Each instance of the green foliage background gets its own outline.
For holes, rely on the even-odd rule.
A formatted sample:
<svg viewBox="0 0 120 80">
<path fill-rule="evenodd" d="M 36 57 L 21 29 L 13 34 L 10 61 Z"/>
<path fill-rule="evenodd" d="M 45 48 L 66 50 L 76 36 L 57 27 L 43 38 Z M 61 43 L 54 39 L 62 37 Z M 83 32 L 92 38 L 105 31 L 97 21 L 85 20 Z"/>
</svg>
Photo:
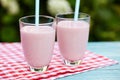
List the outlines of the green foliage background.
<svg viewBox="0 0 120 80">
<path fill-rule="evenodd" d="M 81 4 L 80 11 L 83 12 L 90 14 L 91 18 L 91 25 L 89 41 L 120 41 L 120 0 L 81 0 Z M 0 41 L 3 42 L 16 42 L 20 41 L 19 28 L 19 21 L 18 23 L 19 18 L 23 16 L 30 15 L 34 14 L 34 6 L 35 0 L 17 0 L 17 1 L 19 4 L 20 8 L 20 12 L 17 14 L 13 15 L 9 13 L 8 13 L 7 9 L 2 6 L 0 2 Z M 48 11 L 46 7 L 47 1 L 48 0 L 41 0 L 41 12 L 40 14 L 48 15 L 52 16 L 51 15 Z M 68 1 L 74 11 L 75 1 L 75 0 L 68 0 Z"/>
</svg>

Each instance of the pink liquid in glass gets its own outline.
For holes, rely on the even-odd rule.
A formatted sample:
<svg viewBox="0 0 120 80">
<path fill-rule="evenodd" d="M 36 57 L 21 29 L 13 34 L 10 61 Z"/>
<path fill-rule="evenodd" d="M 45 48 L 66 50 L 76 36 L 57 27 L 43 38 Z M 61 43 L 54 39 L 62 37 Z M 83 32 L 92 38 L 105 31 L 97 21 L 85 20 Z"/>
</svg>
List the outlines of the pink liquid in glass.
<svg viewBox="0 0 120 80">
<path fill-rule="evenodd" d="M 37 27 L 33 26 L 26 26 L 22 28 L 21 27 L 20 33 L 21 31 L 21 40 L 23 48 L 24 53 L 26 60 L 31 67 L 35 68 L 39 68 L 45 66 L 47 66 L 49 63 L 51 59 L 53 50 L 54 43 L 55 37 L 55 30 L 52 28 L 48 26 L 41 26 Z"/>
<path fill-rule="evenodd" d="M 89 23 L 84 21 L 60 21 L 57 26 L 57 37 L 60 50 L 61 53 L 66 60 L 73 61 L 81 60 L 82 59 L 86 49 L 88 40 L 89 30 Z"/>
</svg>

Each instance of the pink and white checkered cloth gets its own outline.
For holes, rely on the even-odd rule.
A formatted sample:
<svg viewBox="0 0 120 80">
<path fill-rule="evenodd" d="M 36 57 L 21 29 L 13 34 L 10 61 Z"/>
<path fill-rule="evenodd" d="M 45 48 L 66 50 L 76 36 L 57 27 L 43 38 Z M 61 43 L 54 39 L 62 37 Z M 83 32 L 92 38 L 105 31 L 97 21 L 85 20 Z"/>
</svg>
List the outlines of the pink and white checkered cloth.
<svg viewBox="0 0 120 80">
<path fill-rule="evenodd" d="M 83 72 L 99 68 L 112 65 L 115 64 L 117 64 L 117 61 L 115 61 L 106 57 L 99 55 L 89 51 L 86 51 L 86 53 L 84 57 L 84 59 L 81 65 L 79 66 L 67 66 L 63 64 L 65 63 L 63 63 L 61 55 L 59 54 L 59 50 L 57 44 L 55 44 L 54 53 L 52 60 L 49 67 L 48 71 L 47 71 L 43 73 L 30 72 L 28 68 L 28 66 L 26 62 L 24 60 L 23 52 L 21 46 L 21 44 L 19 43 L 0 43 L 0 80 L 51 80 L 62 77 L 66 76 Z"/>
</svg>

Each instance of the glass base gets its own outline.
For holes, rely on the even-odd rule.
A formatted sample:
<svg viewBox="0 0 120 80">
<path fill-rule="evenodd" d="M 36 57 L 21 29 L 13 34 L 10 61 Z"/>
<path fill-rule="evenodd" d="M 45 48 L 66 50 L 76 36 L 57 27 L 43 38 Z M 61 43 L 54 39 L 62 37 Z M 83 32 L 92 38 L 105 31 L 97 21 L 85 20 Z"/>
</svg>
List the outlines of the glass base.
<svg viewBox="0 0 120 80">
<path fill-rule="evenodd" d="M 43 72 L 47 71 L 48 67 L 49 66 L 43 66 L 45 67 L 38 68 L 34 68 L 30 67 L 30 71 L 35 72 Z"/>
<path fill-rule="evenodd" d="M 64 60 L 64 63 L 69 66 L 77 66 L 81 64 L 82 60 L 74 61 L 72 61 Z"/>
</svg>

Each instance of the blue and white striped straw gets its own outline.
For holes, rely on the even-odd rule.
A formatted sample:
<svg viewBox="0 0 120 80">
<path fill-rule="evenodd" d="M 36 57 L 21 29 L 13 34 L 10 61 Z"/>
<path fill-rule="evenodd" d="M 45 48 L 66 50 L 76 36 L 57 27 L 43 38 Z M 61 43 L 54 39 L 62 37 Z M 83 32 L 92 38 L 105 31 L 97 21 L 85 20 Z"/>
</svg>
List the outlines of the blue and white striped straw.
<svg viewBox="0 0 120 80">
<path fill-rule="evenodd" d="M 74 21 L 77 21 L 78 20 L 79 12 L 80 4 L 80 0 L 76 0 L 75 9 L 74 17 Z"/>
<path fill-rule="evenodd" d="M 39 24 L 39 9 L 40 3 L 39 5 L 39 0 L 36 0 L 35 5 L 35 26 L 37 26 L 38 28 Z"/>
</svg>

